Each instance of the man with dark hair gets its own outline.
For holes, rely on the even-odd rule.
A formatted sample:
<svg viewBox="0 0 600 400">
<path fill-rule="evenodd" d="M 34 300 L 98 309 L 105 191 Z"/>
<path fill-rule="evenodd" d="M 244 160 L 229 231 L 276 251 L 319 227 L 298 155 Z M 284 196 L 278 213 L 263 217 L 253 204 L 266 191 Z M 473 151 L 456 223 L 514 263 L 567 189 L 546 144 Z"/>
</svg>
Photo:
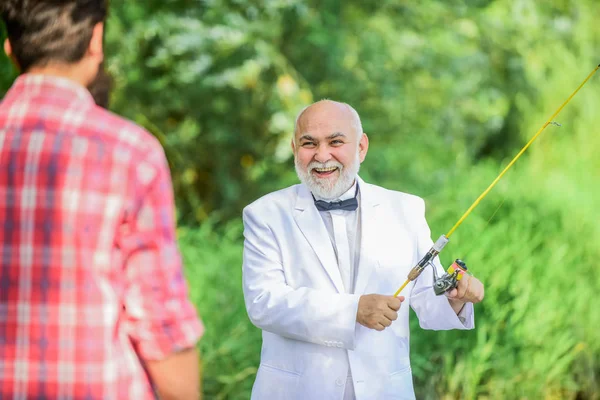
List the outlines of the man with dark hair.
<svg viewBox="0 0 600 400">
<path fill-rule="evenodd" d="M 153 399 L 156 390 L 162 399 L 198 399 L 200 395 L 200 367 L 196 345 L 203 332 L 203 324 L 190 300 L 175 236 L 174 203 L 170 173 L 164 152 L 158 141 L 144 129 L 97 106 L 90 92 L 102 73 L 104 21 L 107 13 L 106 0 L 2 0 L 0 11 L 8 36 L 3 47 L 21 72 L 0 105 L 0 398 L 39 399 Z M 104 92 L 97 103 L 107 101 Z"/>
</svg>

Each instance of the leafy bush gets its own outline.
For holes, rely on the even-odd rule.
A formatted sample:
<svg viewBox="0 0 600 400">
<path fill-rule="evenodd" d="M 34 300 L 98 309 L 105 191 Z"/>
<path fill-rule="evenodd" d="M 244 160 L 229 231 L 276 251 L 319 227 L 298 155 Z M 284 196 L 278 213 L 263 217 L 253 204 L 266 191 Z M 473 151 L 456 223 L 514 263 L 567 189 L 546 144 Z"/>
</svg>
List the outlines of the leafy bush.
<svg viewBox="0 0 600 400">
<path fill-rule="evenodd" d="M 415 316 L 411 315 L 411 352 L 418 398 L 469 399 L 481 398 L 510 399 L 524 398 L 597 399 L 600 367 L 600 344 L 596 330 L 600 325 L 599 300 L 600 282 L 594 261 L 600 256 L 597 244 L 600 239 L 600 231 L 595 222 L 572 218 L 576 205 L 565 200 L 565 195 L 549 184 L 553 175 L 540 180 L 531 163 L 521 166 L 486 199 L 455 233 L 441 256 L 446 266 L 455 258 L 464 258 L 470 270 L 486 284 L 486 298 L 476 308 L 476 330 L 435 332 L 420 330 Z M 241 286 L 241 254 L 243 246 L 239 221 L 235 221 L 218 233 L 205 226 L 199 230 L 181 229 L 181 241 L 194 300 L 207 324 L 207 333 L 201 344 L 205 366 L 205 387 L 207 398 L 224 399 L 247 399 L 259 361 L 260 343 L 259 330 L 250 324 L 244 308 Z M 434 197 L 427 199 L 429 219 L 434 239 L 452 226 L 469 203 L 468 194 L 478 193 L 495 177 L 497 166 L 490 163 L 458 174 L 459 185 L 448 185 Z M 600 195 L 597 189 L 581 194 L 586 202 Z"/>
<path fill-rule="evenodd" d="M 599 3 L 595 1 L 468 0 L 405 2 L 401 1 L 273 0 L 256 2 L 215 0 L 198 2 L 149 0 L 143 3 L 113 1 L 107 29 L 107 66 L 117 81 L 110 108 L 148 128 L 165 146 L 172 168 L 178 205 L 181 244 L 193 298 L 208 329 L 201 343 L 207 399 L 248 399 L 260 354 L 260 332 L 248 322 L 241 291 L 241 208 L 262 194 L 296 182 L 288 142 L 297 110 L 314 99 L 333 98 L 356 106 L 372 144 L 360 174 L 368 181 L 425 197 L 433 239 L 448 230 L 501 169 L 598 62 L 600 44 Z M 557 118 L 562 127 L 551 126 L 455 233 L 441 257 L 445 264 L 461 257 L 486 286 L 486 299 L 476 307 L 476 330 L 468 332 L 423 332 L 412 319 L 412 359 L 418 398 L 467 399 L 599 399 L 600 369 L 598 270 L 600 228 L 597 224 L 600 174 L 598 93 L 599 73 Z M 0 59 L 0 94 L 14 81 L 15 71 L 6 58 Z"/>
</svg>

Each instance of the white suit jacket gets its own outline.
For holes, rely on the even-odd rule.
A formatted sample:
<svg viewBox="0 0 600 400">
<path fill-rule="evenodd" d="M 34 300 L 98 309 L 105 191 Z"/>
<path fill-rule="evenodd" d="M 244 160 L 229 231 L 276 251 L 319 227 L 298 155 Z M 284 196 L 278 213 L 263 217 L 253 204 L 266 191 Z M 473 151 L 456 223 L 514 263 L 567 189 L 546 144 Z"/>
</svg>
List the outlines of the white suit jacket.
<svg viewBox="0 0 600 400">
<path fill-rule="evenodd" d="M 360 295 L 370 293 L 393 295 L 406 278 L 409 271 L 432 246 L 430 230 L 426 221 L 424 201 L 419 197 L 371 185 L 358 178 L 360 191 L 361 223 L 360 261 L 357 267 L 354 295 L 345 293 L 333 248 L 323 221 L 306 186 L 299 184 L 266 195 L 245 208 L 243 214 L 245 240 L 243 258 L 243 289 L 247 311 L 251 322 L 263 331 L 261 360 L 252 392 L 252 399 L 341 400 L 350 366 L 357 400 L 378 399 L 414 399 L 414 394 L 409 356 L 409 305 L 415 311 L 422 328 L 435 330 L 456 329 L 473 329 L 473 304 L 465 304 L 463 323 L 456 315 L 445 296 L 436 296 L 432 289 L 433 271 L 429 266 L 415 282 L 411 282 L 402 292 L 406 299 L 401 306 L 397 320 L 382 332 L 366 328 L 355 321 Z M 437 266 L 440 275 L 444 272 L 438 261 Z"/>
</svg>

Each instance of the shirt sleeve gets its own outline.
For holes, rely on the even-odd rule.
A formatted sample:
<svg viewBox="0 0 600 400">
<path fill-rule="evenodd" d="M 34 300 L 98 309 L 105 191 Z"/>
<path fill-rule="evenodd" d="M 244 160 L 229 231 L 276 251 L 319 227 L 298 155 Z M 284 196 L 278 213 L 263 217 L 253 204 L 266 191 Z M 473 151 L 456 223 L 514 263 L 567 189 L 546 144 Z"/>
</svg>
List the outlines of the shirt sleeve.
<svg viewBox="0 0 600 400">
<path fill-rule="evenodd" d="M 194 306 L 189 299 L 188 286 L 183 273 L 182 258 L 176 242 L 175 223 L 175 210 L 171 178 L 166 158 L 161 148 L 136 165 L 133 172 L 133 202 L 128 209 L 124 224 L 121 227 L 119 244 L 125 260 L 125 275 L 124 308 L 130 336 L 142 360 L 160 360 L 174 352 L 193 347 L 204 333 L 204 326 Z"/>
</svg>

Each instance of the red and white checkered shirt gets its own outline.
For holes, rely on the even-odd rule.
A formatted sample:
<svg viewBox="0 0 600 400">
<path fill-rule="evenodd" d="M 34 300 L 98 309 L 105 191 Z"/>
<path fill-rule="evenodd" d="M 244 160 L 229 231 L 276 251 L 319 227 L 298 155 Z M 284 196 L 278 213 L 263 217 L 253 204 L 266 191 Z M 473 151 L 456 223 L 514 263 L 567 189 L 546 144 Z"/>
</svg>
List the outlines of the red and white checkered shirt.
<svg viewBox="0 0 600 400">
<path fill-rule="evenodd" d="M 87 89 L 65 78 L 26 74 L 19 77 L 0 104 L 0 399 L 154 399 L 152 387 L 141 360 L 159 360 L 174 351 L 194 345 L 203 333 L 203 324 L 188 297 L 188 288 L 182 272 L 182 263 L 175 236 L 174 205 L 170 174 L 163 150 L 158 141 L 145 130 L 97 106 Z"/>
</svg>

